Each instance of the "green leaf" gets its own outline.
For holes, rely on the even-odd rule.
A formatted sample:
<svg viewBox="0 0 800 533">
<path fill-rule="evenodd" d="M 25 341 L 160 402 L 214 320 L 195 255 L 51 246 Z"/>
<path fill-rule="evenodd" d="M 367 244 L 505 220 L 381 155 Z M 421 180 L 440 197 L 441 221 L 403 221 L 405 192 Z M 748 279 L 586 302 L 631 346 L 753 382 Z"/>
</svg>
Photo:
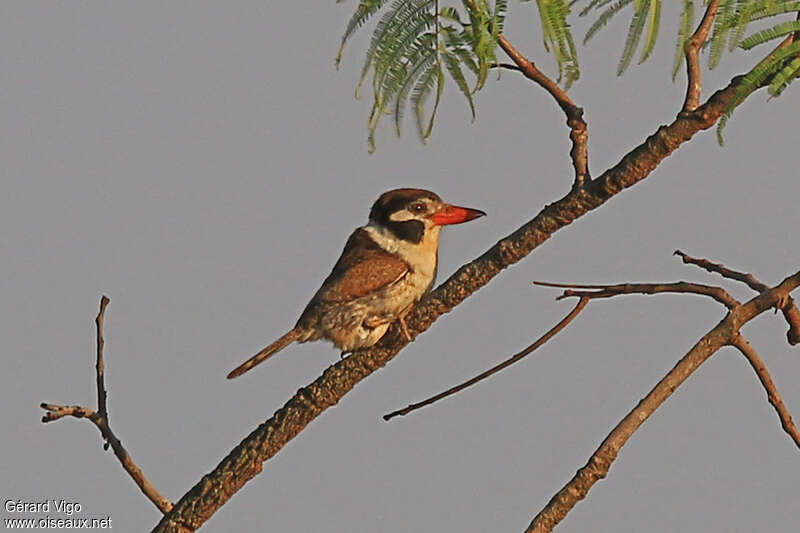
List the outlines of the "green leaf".
<svg viewBox="0 0 800 533">
<path fill-rule="evenodd" d="M 340 65 L 345 44 L 355 31 L 359 28 L 384 5 L 387 0 L 362 0 L 347 25 L 335 59 L 335 63 L 337 70 Z M 338 3 L 344 0 L 337 0 Z"/>
<path fill-rule="evenodd" d="M 795 32 L 800 30 L 800 20 L 795 20 L 782 23 L 758 32 L 741 41 L 739 45 L 743 49 L 748 50 L 758 45 L 766 42 Z"/>
<path fill-rule="evenodd" d="M 425 50 L 416 60 L 411 66 L 403 84 L 398 92 L 395 103 L 394 121 L 397 135 L 400 136 L 403 116 L 410 92 L 418 78 L 431 67 L 436 60 L 436 50 L 431 42 L 429 47 L 428 45 L 420 46 L 420 49 Z M 430 33 L 424 37 L 433 37 Z"/>
<path fill-rule="evenodd" d="M 778 97 L 792 81 L 800 75 L 800 57 L 796 57 L 791 61 L 780 71 L 773 78 L 768 89 L 769 94 L 773 97 Z"/>
<path fill-rule="evenodd" d="M 618 76 L 624 73 L 628 66 L 637 46 L 644 28 L 645 23 L 647 19 L 647 14 L 652 0 L 639 0 L 635 5 L 635 11 L 630 25 L 628 34 L 622 56 L 618 65 L 617 72 Z"/>
<path fill-rule="evenodd" d="M 684 0 L 684 5 L 680 21 L 672 73 L 672 80 L 675 81 L 678 72 L 685 59 L 685 49 L 686 43 L 691 36 L 692 29 L 694 22 L 694 4 L 693 0 Z"/>
<path fill-rule="evenodd" d="M 717 130 L 718 143 L 723 144 L 722 132 L 733 112 L 744 100 L 751 93 L 766 84 L 768 79 L 775 74 L 776 79 L 782 72 L 787 78 L 790 83 L 793 78 L 790 73 L 784 72 L 789 65 L 793 62 L 800 51 L 800 40 L 776 51 L 757 65 L 741 80 L 734 93 L 734 97 L 718 123 Z M 786 86 L 775 88 L 779 95 Z M 775 82 L 773 78 L 771 85 Z"/>
<path fill-rule="evenodd" d="M 583 39 L 583 44 L 586 45 L 591 38 L 602 28 L 607 24 L 609 20 L 617 14 L 628 5 L 634 1 L 632 0 L 618 0 L 613 5 L 606 9 L 590 27 Z"/>
<path fill-rule="evenodd" d="M 639 62 L 640 64 L 647 60 L 654 48 L 657 38 L 659 29 L 661 12 L 661 0 L 652 0 L 649 7 L 647 23 L 647 32 L 643 52 Z"/>
<path fill-rule="evenodd" d="M 557 62 L 559 72 L 558 81 L 563 83 L 567 90 L 579 77 L 580 73 L 576 48 L 570 27 L 567 21 L 567 17 L 570 13 L 569 3 L 565 0 L 536 0 L 539 11 L 545 49 L 552 52 Z"/>
<path fill-rule="evenodd" d="M 763 0 L 757 2 L 750 16 L 750 20 L 754 21 L 790 12 L 800 11 L 800 1 L 778 0 Z"/>
<path fill-rule="evenodd" d="M 416 83 L 411 96 L 411 104 L 415 107 L 418 130 L 421 140 L 425 143 L 431 134 L 435 118 L 439 105 L 444 84 L 444 78 L 439 61 L 433 63 L 420 77 Z M 432 90 L 436 84 L 435 98 L 432 112 L 426 122 L 424 105 Z"/>
<path fill-rule="evenodd" d="M 460 66 L 460 62 L 459 58 L 456 54 L 449 52 L 445 52 L 443 55 L 444 62 L 447 69 L 459 89 L 465 97 L 467 99 L 473 122 L 474 122 L 476 114 L 474 104 L 472 97 L 472 92 L 469 87 L 463 72 Z"/>
<path fill-rule="evenodd" d="M 709 57 L 709 68 L 713 69 L 719 64 L 722 54 L 725 49 L 729 31 L 736 26 L 737 16 L 736 7 L 738 2 L 743 0 L 721 0 L 714 24 L 713 31 L 708 44 L 710 48 Z"/>
</svg>

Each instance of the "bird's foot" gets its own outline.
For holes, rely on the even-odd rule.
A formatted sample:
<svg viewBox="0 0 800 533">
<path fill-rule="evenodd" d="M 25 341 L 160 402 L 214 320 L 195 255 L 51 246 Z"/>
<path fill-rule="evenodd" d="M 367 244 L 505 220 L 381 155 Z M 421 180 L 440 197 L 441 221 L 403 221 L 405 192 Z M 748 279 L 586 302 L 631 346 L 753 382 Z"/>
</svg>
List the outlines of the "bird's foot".
<svg viewBox="0 0 800 533">
<path fill-rule="evenodd" d="M 410 343 L 413 339 L 411 336 L 406 323 L 405 322 L 404 317 L 401 316 L 399 319 L 400 324 L 403 332 L 406 338 Z"/>
</svg>

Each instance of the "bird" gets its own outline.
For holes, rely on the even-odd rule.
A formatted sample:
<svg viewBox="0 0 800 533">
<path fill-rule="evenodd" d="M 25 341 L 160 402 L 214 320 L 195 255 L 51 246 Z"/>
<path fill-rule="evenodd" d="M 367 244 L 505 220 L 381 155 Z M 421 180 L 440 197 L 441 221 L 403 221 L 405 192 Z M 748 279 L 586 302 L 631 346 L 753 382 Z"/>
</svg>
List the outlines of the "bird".
<svg viewBox="0 0 800 533">
<path fill-rule="evenodd" d="M 486 215 L 480 210 L 447 204 L 435 193 L 424 189 L 400 188 L 382 193 L 371 207 L 367 224 L 353 231 L 332 271 L 312 298 L 292 329 L 229 373 L 227 379 L 238 377 L 294 342 L 302 343 L 322 339 L 330 340 L 344 355 L 355 350 L 372 346 L 380 340 L 394 321 L 399 320 L 406 337 L 411 340 L 403 318 L 410 310 L 432 287 L 437 273 L 439 235 L 442 226 L 466 222 Z"/>
</svg>

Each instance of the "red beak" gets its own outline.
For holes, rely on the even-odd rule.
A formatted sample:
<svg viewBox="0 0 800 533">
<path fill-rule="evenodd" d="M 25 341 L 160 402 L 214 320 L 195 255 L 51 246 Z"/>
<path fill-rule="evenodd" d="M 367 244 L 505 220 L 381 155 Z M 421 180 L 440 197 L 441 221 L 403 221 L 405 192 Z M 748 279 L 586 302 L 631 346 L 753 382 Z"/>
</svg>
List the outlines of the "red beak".
<svg viewBox="0 0 800 533">
<path fill-rule="evenodd" d="M 443 209 L 432 216 L 431 219 L 435 224 L 440 226 L 445 225 L 457 224 L 469 221 L 487 214 L 482 211 L 475 209 L 450 205 L 446 205 Z"/>
</svg>

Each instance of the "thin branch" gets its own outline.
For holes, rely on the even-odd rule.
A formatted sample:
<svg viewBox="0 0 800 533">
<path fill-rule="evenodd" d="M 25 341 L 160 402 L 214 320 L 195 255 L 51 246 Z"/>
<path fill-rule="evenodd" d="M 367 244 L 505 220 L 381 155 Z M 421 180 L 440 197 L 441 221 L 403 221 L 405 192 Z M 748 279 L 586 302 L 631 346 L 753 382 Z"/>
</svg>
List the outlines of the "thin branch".
<svg viewBox="0 0 800 533">
<path fill-rule="evenodd" d="M 784 403 L 770 374 L 763 361 L 755 350 L 743 336 L 738 335 L 734 337 L 732 345 L 736 347 L 746 358 L 754 370 L 766 392 L 768 400 L 775 410 L 781 422 L 782 427 L 800 449 L 800 432 L 795 424 L 791 415 Z"/>
<path fill-rule="evenodd" d="M 713 126 L 733 99 L 742 77 L 736 77 L 724 88 L 713 94 L 705 104 L 692 113 L 679 115 L 670 125 L 660 127 L 640 145 L 629 152 L 614 166 L 580 188 L 574 188 L 562 198 L 544 208 L 536 217 L 496 243 L 480 257 L 466 264 L 413 308 L 405 320 L 412 338 L 427 330 L 442 315 L 451 310 L 509 266 L 521 260 L 549 238 L 552 234 L 605 203 L 609 199 L 646 178 L 665 158 L 699 132 Z M 154 531 L 164 532 L 193 531 L 200 527 L 234 494 L 262 470 L 262 463 L 275 455 L 324 411 L 334 405 L 362 380 L 391 361 L 410 342 L 398 324 L 394 324 L 380 342 L 371 348 L 359 351 L 333 365 L 311 384 L 301 388 L 274 415 L 259 426 L 226 456 L 213 471 L 205 476 L 176 503 L 172 511 L 161 520 Z"/>
<path fill-rule="evenodd" d="M 524 358 L 526 356 L 537 349 L 566 327 L 585 307 L 588 304 L 589 298 L 581 298 L 571 312 L 552 328 L 533 343 L 526 348 L 509 358 L 495 366 L 468 380 L 443 392 L 429 398 L 418 403 L 412 404 L 403 409 L 397 410 L 383 416 L 383 420 L 387 421 L 397 416 L 405 416 L 411 412 L 436 402 L 471 386 L 489 377 Z"/>
<path fill-rule="evenodd" d="M 98 415 L 102 418 L 108 421 L 107 404 L 107 392 L 104 385 L 104 344 L 105 344 L 103 332 L 104 318 L 106 308 L 111 300 L 105 296 L 101 296 L 100 309 L 95 321 L 96 327 L 96 380 L 98 403 Z M 105 450 L 109 444 L 107 441 Z"/>
<path fill-rule="evenodd" d="M 719 263 L 714 263 L 705 259 L 699 258 L 695 258 L 686 254 L 679 250 L 677 250 L 672 254 L 681 257 L 684 264 L 692 264 L 701 268 L 711 273 L 716 273 L 726 278 L 742 282 L 755 291 L 760 293 L 769 288 L 768 286 L 755 278 L 752 274 L 739 272 L 728 268 Z"/>
<path fill-rule="evenodd" d="M 505 63 L 501 62 L 499 63 L 495 63 L 491 65 L 491 68 L 495 68 L 509 70 L 518 72 L 523 73 L 523 71 L 520 67 L 515 64 L 511 63 Z"/>
<path fill-rule="evenodd" d="M 575 104 L 567 94 L 558 84 L 543 73 L 513 46 L 504 35 L 499 35 L 498 44 L 519 68 L 523 74 L 546 90 L 555 100 L 566 116 L 567 124 L 570 129 L 570 138 L 572 142 L 572 147 L 570 154 L 575 172 L 573 188 L 581 188 L 590 178 L 588 167 L 588 136 L 587 125 L 583 117 L 583 109 Z"/>
<path fill-rule="evenodd" d="M 541 282 L 534 281 L 537 285 L 567 289 L 557 299 L 562 299 L 570 297 L 574 297 L 594 299 L 599 298 L 608 298 L 624 294 L 646 294 L 651 295 L 665 293 L 696 294 L 710 297 L 730 309 L 741 304 L 722 288 L 686 282 L 664 283 L 631 283 L 612 285 L 588 285 Z M 589 289 L 587 290 L 572 290 L 574 289 Z"/>
<path fill-rule="evenodd" d="M 687 70 L 687 87 L 685 99 L 683 107 L 683 112 L 693 112 L 699 106 L 702 87 L 702 72 L 699 55 L 701 48 L 707 39 L 718 10 L 720 1 L 718 0 L 712 0 L 708 4 L 704 16 L 693 35 L 687 42 L 685 46 L 685 51 Z"/>
<path fill-rule="evenodd" d="M 717 273 L 726 278 L 742 282 L 755 291 L 760 293 L 768 289 L 768 286 L 757 279 L 752 274 L 739 272 L 728 268 L 721 264 L 711 262 L 705 259 L 692 257 L 676 249 L 674 255 L 680 256 L 684 264 L 693 264 L 712 273 Z M 795 345 L 800 344 L 800 311 L 791 296 L 787 295 L 786 299 L 778 303 L 776 308 L 780 309 L 789 326 L 787 333 L 787 339 L 790 345 Z"/>
<path fill-rule="evenodd" d="M 100 309 L 95 321 L 97 332 L 97 349 L 96 376 L 98 403 L 98 410 L 94 411 L 85 407 L 77 406 L 66 406 L 57 404 L 41 403 L 40 407 L 47 411 L 41 419 L 43 423 L 51 422 L 66 416 L 88 419 L 97 427 L 105 441 L 104 450 L 110 446 L 124 468 L 147 498 L 164 514 L 169 513 L 173 506 L 147 479 L 143 472 L 134 462 L 110 427 L 107 410 L 107 394 L 104 383 L 104 349 L 103 326 L 105 310 L 110 301 L 107 297 L 103 296 L 100 302 Z"/>
<path fill-rule="evenodd" d="M 503 362 L 464 382 L 418 403 L 411 404 L 405 408 L 397 410 L 383 416 L 386 421 L 397 416 L 403 416 L 463 390 L 485 379 L 520 360 L 546 342 L 572 321 L 592 299 L 607 298 L 624 294 L 643 294 L 684 293 L 708 296 L 730 309 L 741 304 L 722 288 L 684 282 L 653 284 L 634 284 L 602 285 L 570 284 L 534 281 L 534 285 L 568 289 L 555 299 L 559 300 L 570 297 L 578 297 L 579 301 L 575 308 L 560 322 L 531 345 Z M 585 291 L 577 291 L 571 289 L 590 289 Z"/>
<path fill-rule="evenodd" d="M 663 377 L 639 404 L 620 421 L 586 463 L 564 487 L 554 495 L 547 505 L 537 514 L 525 532 L 549 533 L 589 491 L 596 482 L 605 477 L 621 449 L 632 435 L 653 412 L 704 362 L 722 347 L 733 343 L 738 336 L 740 328 L 755 317 L 773 307 L 800 284 L 800 271 L 786 278 L 780 285 L 762 293 L 744 304 L 732 309 L 721 322 L 701 338 L 687 354 Z"/>
</svg>

